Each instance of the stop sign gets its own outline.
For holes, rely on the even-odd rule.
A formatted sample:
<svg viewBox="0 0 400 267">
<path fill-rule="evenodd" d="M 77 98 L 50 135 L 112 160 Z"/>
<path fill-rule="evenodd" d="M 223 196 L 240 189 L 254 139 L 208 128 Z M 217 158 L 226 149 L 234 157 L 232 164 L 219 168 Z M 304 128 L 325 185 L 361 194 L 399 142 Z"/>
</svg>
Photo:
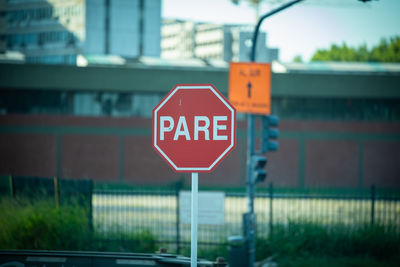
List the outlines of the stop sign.
<svg viewBox="0 0 400 267">
<path fill-rule="evenodd" d="M 176 172 L 211 172 L 235 146 L 236 142 L 236 110 L 212 84 L 178 84 L 169 92 L 153 110 L 153 147 Z"/>
</svg>

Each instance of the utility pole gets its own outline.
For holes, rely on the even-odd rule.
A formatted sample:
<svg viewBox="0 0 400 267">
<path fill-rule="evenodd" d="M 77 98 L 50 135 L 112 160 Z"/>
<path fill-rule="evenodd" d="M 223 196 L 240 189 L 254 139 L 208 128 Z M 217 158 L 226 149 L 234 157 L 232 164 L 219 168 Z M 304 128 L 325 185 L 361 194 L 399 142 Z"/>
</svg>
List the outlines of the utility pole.
<svg viewBox="0 0 400 267">
<path fill-rule="evenodd" d="M 256 220 L 254 211 L 254 207 L 255 185 L 257 181 L 257 177 L 254 176 L 254 168 L 257 168 L 257 164 L 266 164 L 255 155 L 255 135 L 254 137 L 255 130 L 255 115 L 251 114 L 248 114 L 248 119 L 247 123 L 248 131 L 247 144 L 248 142 L 247 155 L 247 183 L 248 205 L 248 212 L 244 214 L 244 230 L 248 247 L 248 251 L 249 267 L 253 267 L 255 260 L 255 242 Z M 251 62 L 255 62 L 256 54 L 256 45 L 260 26 L 265 19 L 289 7 L 304 0 L 295 0 L 281 6 L 262 16 L 258 21 L 253 34 L 251 54 L 250 58 Z M 251 85 L 247 86 L 251 88 Z M 264 174 L 258 174 L 262 176 Z M 248 88 L 250 93 L 250 88 Z"/>
</svg>

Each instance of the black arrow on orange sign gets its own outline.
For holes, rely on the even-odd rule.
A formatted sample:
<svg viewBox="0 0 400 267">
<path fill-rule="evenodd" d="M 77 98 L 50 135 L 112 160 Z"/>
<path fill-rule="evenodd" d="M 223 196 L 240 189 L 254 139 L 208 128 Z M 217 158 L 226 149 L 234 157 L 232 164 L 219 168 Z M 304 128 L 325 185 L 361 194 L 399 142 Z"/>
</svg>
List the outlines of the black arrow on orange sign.
<svg viewBox="0 0 400 267">
<path fill-rule="evenodd" d="M 251 89 L 252 85 L 250 81 L 249 81 L 247 85 L 248 91 L 248 98 L 251 98 Z"/>
</svg>

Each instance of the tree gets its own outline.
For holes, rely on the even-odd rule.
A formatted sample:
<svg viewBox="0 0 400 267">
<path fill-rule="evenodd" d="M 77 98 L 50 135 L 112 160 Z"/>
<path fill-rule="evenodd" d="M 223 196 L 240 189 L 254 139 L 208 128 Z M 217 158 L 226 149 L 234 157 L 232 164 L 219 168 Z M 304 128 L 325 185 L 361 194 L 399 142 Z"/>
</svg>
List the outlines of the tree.
<svg viewBox="0 0 400 267">
<path fill-rule="evenodd" d="M 301 55 L 297 55 L 293 57 L 292 61 L 298 63 L 302 63 L 303 61 L 302 56 Z"/>
<path fill-rule="evenodd" d="M 342 61 L 365 62 L 369 61 L 374 62 L 400 62 L 400 36 L 396 36 L 389 39 L 389 41 L 383 38 L 378 45 L 369 50 L 365 44 L 355 48 L 349 47 L 344 42 L 341 47 L 333 43 L 329 50 L 325 49 L 318 49 L 312 57 L 311 61 Z"/>
<path fill-rule="evenodd" d="M 371 49 L 371 57 L 372 61 L 389 62 L 400 62 L 400 37 L 393 37 L 395 38 L 391 38 L 389 43 L 384 39 L 382 39 L 379 45 Z"/>
</svg>

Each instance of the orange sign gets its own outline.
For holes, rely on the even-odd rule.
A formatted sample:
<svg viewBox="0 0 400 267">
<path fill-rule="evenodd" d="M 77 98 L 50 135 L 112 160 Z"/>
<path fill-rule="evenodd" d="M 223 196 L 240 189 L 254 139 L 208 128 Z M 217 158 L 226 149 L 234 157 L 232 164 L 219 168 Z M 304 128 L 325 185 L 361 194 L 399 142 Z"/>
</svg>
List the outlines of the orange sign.
<svg viewBox="0 0 400 267">
<path fill-rule="evenodd" d="M 229 91 L 228 96 L 229 100 L 234 106 L 238 112 L 255 114 L 270 115 L 271 111 L 271 64 L 263 63 L 237 62 L 239 63 L 230 62 L 229 81 Z"/>
</svg>

